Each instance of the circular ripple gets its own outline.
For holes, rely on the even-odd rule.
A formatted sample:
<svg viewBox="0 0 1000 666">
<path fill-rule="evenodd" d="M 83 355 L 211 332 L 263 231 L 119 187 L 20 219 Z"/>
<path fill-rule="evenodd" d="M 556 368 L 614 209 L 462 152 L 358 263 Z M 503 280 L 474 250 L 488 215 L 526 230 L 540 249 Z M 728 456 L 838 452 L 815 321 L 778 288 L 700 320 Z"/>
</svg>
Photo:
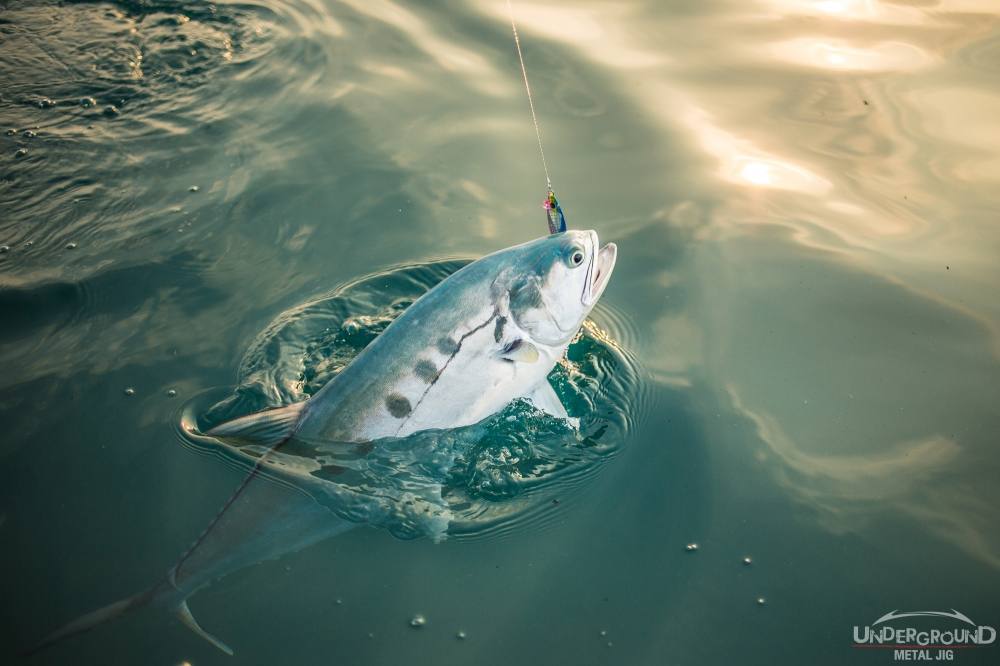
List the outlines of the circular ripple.
<svg viewBox="0 0 1000 666">
<path fill-rule="evenodd" d="M 479 424 L 445 431 L 427 431 L 403 438 L 356 445 L 338 443 L 289 441 L 268 465 L 268 471 L 286 482 L 294 483 L 343 517 L 384 527 L 399 537 L 435 536 L 476 537 L 501 535 L 527 524 L 545 524 L 564 506 L 572 488 L 595 473 L 620 450 L 635 422 L 641 405 L 641 381 L 633 357 L 611 332 L 627 320 L 611 309 L 601 308 L 570 345 L 567 356 L 548 377 L 572 417 L 579 419 L 579 429 L 539 411 L 526 401 L 517 401 Z M 181 430 L 187 442 L 205 450 L 214 446 L 190 434 L 243 414 L 307 399 L 333 378 L 417 298 L 467 262 L 442 261 L 398 267 L 354 281 L 320 298 L 282 313 L 256 337 L 241 361 L 238 386 L 231 395 L 212 405 L 191 405 L 187 410 Z M 257 446 L 222 452 L 231 462 L 248 466 L 264 452 Z"/>
</svg>

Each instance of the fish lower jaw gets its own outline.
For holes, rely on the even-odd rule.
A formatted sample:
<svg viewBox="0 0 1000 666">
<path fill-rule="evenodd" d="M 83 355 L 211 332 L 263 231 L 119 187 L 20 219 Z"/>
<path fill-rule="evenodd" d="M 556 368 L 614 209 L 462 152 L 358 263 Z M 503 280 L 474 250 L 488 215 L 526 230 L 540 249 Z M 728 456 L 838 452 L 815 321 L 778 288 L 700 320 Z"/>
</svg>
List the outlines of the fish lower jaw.
<svg viewBox="0 0 1000 666">
<path fill-rule="evenodd" d="M 608 283 L 616 263 L 617 253 L 617 247 L 615 243 L 608 243 L 598 251 L 594 259 L 593 276 L 587 290 L 583 303 L 588 306 L 595 304 L 602 294 Z"/>
</svg>

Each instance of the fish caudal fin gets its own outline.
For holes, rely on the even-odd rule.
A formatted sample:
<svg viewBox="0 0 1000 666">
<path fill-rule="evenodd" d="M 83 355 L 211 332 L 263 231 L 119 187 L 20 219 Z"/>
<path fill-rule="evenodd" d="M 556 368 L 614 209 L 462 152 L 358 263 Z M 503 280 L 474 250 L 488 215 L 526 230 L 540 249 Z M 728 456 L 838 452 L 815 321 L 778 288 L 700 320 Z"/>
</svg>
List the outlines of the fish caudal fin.
<svg viewBox="0 0 1000 666">
<path fill-rule="evenodd" d="M 98 626 L 114 620 L 133 610 L 147 605 L 158 597 L 157 592 L 162 589 L 159 585 L 134 596 L 116 602 L 91 612 L 69 623 L 48 635 L 33 647 L 25 652 L 22 656 L 29 656 L 46 648 L 61 640 L 90 630 Z M 183 624 L 192 631 L 226 654 L 231 656 L 235 653 L 228 645 L 202 628 L 192 614 L 185 599 L 176 608 L 176 613 Z"/>
<path fill-rule="evenodd" d="M 147 605 L 156 596 L 157 586 L 143 592 L 93 611 L 67 624 L 45 637 L 33 647 L 23 654 L 27 656 L 33 654 L 61 640 L 87 631 L 118 618 L 130 611 Z"/>
<path fill-rule="evenodd" d="M 198 623 L 192 614 L 187 604 L 186 599 L 177 606 L 177 614 L 182 623 L 196 634 L 203 638 L 220 650 L 230 656 L 233 656 L 234 652 L 229 646 L 219 639 L 205 631 Z"/>
<path fill-rule="evenodd" d="M 241 441 L 273 447 L 280 445 L 292 435 L 306 402 L 302 402 L 249 415 L 226 422 L 208 431 L 210 436 Z M 145 591 L 86 614 L 50 634 L 25 653 L 25 656 L 35 653 L 65 638 L 82 633 L 118 618 L 130 611 L 172 594 L 167 590 L 179 591 L 170 573 L 168 578 Z M 226 654 L 233 655 L 233 650 L 222 641 L 203 630 L 191 613 L 185 599 L 176 606 L 176 613 L 183 624 Z M 234 495 L 234 500 L 254 476 L 256 468 Z M 207 533 L 218 520 L 217 517 L 205 532 Z M 181 558 L 180 566 L 191 552 Z M 220 514 L 229 507 L 229 502 Z M 198 546 L 199 540 L 192 549 Z"/>
<path fill-rule="evenodd" d="M 215 437 L 245 441 L 270 447 L 281 443 L 286 440 L 292 435 L 301 413 L 307 402 L 301 402 L 286 406 L 255 413 L 223 423 L 209 430 L 206 434 Z"/>
</svg>

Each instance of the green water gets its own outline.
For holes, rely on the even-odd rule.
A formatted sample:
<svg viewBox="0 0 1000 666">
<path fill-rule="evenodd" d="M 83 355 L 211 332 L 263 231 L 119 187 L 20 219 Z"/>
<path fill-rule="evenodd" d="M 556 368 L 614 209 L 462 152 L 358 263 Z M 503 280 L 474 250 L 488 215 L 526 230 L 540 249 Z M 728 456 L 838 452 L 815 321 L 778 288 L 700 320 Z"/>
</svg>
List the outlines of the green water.
<svg viewBox="0 0 1000 666">
<path fill-rule="evenodd" d="M 759 0 L 752 2 L 515 3 L 550 168 L 571 227 L 592 228 L 619 245 L 619 263 L 594 321 L 636 365 L 625 413 L 604 416 L 630 425 L 552 507 L 477 538 L 400 540 L 382 526 L 362 527 L 297 553 L 236 572 L 190 599 L 200 623 L 237 649 L 227 658 L 161 611 L 150 609 L 56 646 L 31 661 L 52 664 L 891 664 L 893 651 L 852 649 L 852 631 L 894 610 L 960 611 L 978 624 L 1000 627 L 999 264 L 1000 236 L 1000 8 L 995 1 Z M 544 234 L 543 178 L 503 1 L 394 4 L 378 0 L 182 3 L 150 2 L 0 2 L 0 131 L 0 190 L 0 381 L 0 645 L 7 656 L 83 612 L 143 589 L 173 564 L 237 485 L 243 473 L 182 443 L 176 431 L 185 410 L 207 409 L 238 387 L 247 352 L 275 319 L 364 276 L 482 254 Z M 1000 646 L 955 650 L 955 663 L 997 663 Z"/>
</svg>

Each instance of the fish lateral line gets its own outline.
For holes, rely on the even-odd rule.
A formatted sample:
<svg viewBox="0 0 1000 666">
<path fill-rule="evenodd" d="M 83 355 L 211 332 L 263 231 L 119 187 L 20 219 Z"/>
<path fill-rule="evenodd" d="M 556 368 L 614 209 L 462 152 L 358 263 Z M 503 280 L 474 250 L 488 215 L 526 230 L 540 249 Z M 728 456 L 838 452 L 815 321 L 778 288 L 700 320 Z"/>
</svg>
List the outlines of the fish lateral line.
<svg viewBox="0 0 1000 666">
<path fill-rule="evenodd" d="M 436 374 L 429 383 L 410 412 L 403 420 L 396 432 L 398 434 L 403 428 L 422 403 L 438 380 L 461 350 L 463 344 L 466 339 L 484 328 L 501 316 L 498 309 L 494 309 L 490 317 L 483 322 L 462 335 L 456 343 L 455 347 Z"/>
</svg>

